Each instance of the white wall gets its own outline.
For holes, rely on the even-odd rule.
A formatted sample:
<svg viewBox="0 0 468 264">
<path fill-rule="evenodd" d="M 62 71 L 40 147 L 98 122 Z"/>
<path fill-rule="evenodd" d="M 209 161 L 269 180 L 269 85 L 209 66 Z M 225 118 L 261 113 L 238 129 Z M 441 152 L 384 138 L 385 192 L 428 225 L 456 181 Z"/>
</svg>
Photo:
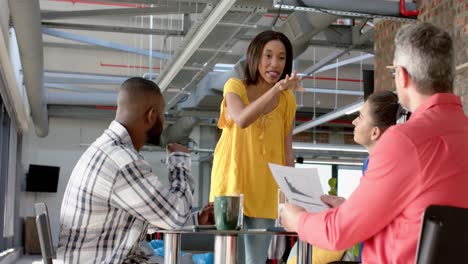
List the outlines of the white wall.
<svg viewBox="0 0 468 264">
<path fill-rule="evenodd" d="M 6 35 L 0 36 L 0 40 L 5 42 L 8 47 L 8 35 L 7 35 L 9 27 L 9 23 L 10 11 L 9 7 L 8 0 L 0 0 L 0 26 L 2 30 L 2 32 Z"/>
<path fill-rule="evenodd" d="M 58 243 L 59 221 L 60 208 L 65 188 L 72 170 L 82 153 L 86 150 L 86 146 L 80 146 L 80 144 L 91 144 L 108 127 L 109 121 L 86 120 L 57 118 L 50 118 L 50 122 L 49 135 L 43 139 L 36 136 L 30 130 L 29 134 L 24 135 L 21 164 L 24 171 L 28 171 L 29 164 L 36 164 L 58 166 L 60 167 L 60 173 L 57 193 L 33 193 L 24 191 L 25 181 L 26 175 L 21 179 L 22 185 L 22 191 L 20 194 L 20 204 L 19 213 L 20 217 L 34 216 L 34 203 L 39 202 L 44 202 L 48 205 L 52 232 L 55 247 Z M 167 183 L 167 169 L 165 165 L 162 161 L 166 158 L 166 153 L 161 151 L 154 152 L 142 151 L 141 153 L 150 164 L 156 175 L 159 175 L 161 180 Z M 198 155 L 192 154 L 192 174 L 195 178 L 195 182 L 198 183 Z M 190 136 L 198 142 L 199 133 L 199 129 L 195 129 Z M 201 206 L 195 201 L 198 201 L 198 194 L 196 191 L 194 199 L 196 206 Z"/>
</svg>

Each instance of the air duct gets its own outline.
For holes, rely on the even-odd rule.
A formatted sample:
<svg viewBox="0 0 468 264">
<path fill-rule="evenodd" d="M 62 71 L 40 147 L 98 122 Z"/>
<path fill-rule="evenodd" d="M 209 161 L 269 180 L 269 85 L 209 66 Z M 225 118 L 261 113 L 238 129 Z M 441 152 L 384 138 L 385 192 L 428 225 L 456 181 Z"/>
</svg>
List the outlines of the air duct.
<svg viewBox="0 0 468 264">
<path fill-rule="evenodd" d="M 24 78 L 24 82 L 26 89 L 31 111 L 31 115 L 37 136 L 43 137 L 47 136 L 49 127 L 48 126 L 47 106 L 44 100 L 45 94 L 43 87 L 43 53 L 41 23 L 39 1 L 23 0 L 10 0 L 11 14 L 17 37 Z"/>
<path fill-rule="evenodd" d="M 404 7 L 405 14 L 403 14 L 399 1 L 392 1 L 382 0 L 378 1 L 372 0 L 355 0 L 351 1 L 341 0 L 274 0 L 274 6 L 277 7 L 281 6 L 285 9 L 298 9 L 308 11 L 331 13 L 343 16 L 377 17 L 393 19 L 407 19 L 405 15 L 409 14 L 414 15 L 414 11 L 418 9 L 414 3 L 407 3 Z"/>
<path fill-rule="evenodd" d="M 165 128 L 161 137 L 161 146 L 165 147 L 169 143 L 179 143 L 185 145 L 187 145 L 188 138 L 194 127 L 195 127 L 199 124 L 201 120 L 197 118 L 193 117 L 186 116 L 180 118 L 173 124 Z"/>
<path fill-rule="evenodd" d="M 309 46 L 310 39 L 322 31 L 337 20 L 338 16 L 323 13 L 321 14 L 306 12 L 300 12 L 296 11 L 289 15 L 279 28 L 275 28 L 275 30 L 284 33 L 290 40 L 292 44 L 294 53 L 294 57 L 296 57 L 303 53 Z M 197 87 L 197 93 L 212 95 L 216 95 L 212 91 L 218 92 L 219 97 L 223 91 L 224 83 L 231 77 L 243 79 L 243 70 L 245 63 L 245 57 L 241 58 L 231 70 L 223 73 L 210 74 L 200 81 Z M 189 100 L 180 107 L 182 108 L 196 108 L 200 103 L 203 98 L 199 97 L 194 99 Z"/>
</svg>

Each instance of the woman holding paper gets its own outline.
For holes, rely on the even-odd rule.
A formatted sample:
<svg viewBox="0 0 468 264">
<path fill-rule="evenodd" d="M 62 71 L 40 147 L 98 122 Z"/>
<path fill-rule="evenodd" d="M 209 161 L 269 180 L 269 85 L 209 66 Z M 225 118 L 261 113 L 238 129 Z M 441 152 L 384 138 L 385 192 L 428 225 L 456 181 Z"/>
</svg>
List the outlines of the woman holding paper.
<svg viewBox="0 0 468 264">
<path fill-rule="evenodd" d="M 294 166 L 294 157 L 292 147 L 292 129 L 296 108 L 296 103 L 293 91 L 301 89 L 298 85 L 301 79 L 295 73 L 291 74 L 293 56 L 291 43 L 285 35 L 279 32 L 271 31 L 266 31 L 257 35 L 252 41 L 248 47 L 243 80 L 232 78 L 225 83 L 218 126 L 223 131 L 215 149 L 211 179 L 210 202 L 218 195 L 244 194 L 244 218 L 243 223 L 246 228 L 266 228 L 274 225 L 274 221 L 277 217 L 277 192 L 278 186 L 272 176 L 267 163 Z M 245 263 L 265 264 L 270 237 L 266 236 L 251 236 L 245 236 L 244 246 L 245 250 Z M 244 263 L 241 255 L 237 263 Z M 244 245 L 240 244 L 239 248 L 241 253 Z"/>
<path fill-rule="evenodd" d="M 353 120 L 354 130 L 354 141 L 363 146 L 370 152 L 384 132 L 390 127 L 395 124 L 398 119 L 398 115 L 400 108 L 398 101 L 397 95 L 389 91 L 378 91 L 369 96 L 359 113 L 359 116 Z M 344 251 L 327 251 L 314 246 L 312 256 L 312 264 L 326 263 L 342 259 Z M 333 208 L 338 206 L 346 200 L 342 197 L 326 195 L 321 197 L 323 202 Z M 352 254 L 346 254 L 344 260 L 355 260 L 360 261 L 360 252 L 362 251 L 363 243 L 359 244 L 359 252 L 358 256 L 352 256 Z M 288 264 L 296 263 L 295 247 L 291 250 L 291 254 L 288 260 Z M 369 161 L 366 157 L 362 169 L 364 175 Z"/>
</svg>

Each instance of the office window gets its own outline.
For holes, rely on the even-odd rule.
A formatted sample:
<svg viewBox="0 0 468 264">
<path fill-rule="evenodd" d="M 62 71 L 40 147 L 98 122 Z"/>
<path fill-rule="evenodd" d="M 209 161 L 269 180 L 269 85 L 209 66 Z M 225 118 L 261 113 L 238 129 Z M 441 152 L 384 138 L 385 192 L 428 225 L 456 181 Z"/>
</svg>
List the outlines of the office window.
<svg viewBox="0 0 468 264">
<path fill-rule="evenodd" d="M 5 208 L 7 192 L 7 185 L 9 162 L 9 149 L 10 119 L 8 113 L 4 107 L 3 102 L 0 97 L 0 222 L 0 252 L 6 249 L 6 241 L 4 233 L 5 215 Z"/>
<path fill-rule="evenodd" d="M 338 189 L 337 191 L 339 196 L 346 198 L 350 198 L 349 197 L 359 184 L 360 179 L 362 175 L 362 171 L 360 166 L 339 166 L 338 169 Z"/>
</svg>

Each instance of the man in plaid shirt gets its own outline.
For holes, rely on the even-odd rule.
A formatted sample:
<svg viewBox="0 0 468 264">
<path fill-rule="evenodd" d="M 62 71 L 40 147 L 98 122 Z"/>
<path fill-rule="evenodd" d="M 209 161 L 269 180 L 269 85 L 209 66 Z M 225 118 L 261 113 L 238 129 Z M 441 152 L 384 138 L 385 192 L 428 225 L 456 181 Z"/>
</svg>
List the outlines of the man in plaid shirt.
<svg viewBox="0 0 468 264">
<path fill-rule="evenodd" d="M 165 103 L 159 88 L 154 82 L 136 77 L 127 80 L 123 83 L 118 94 L 117 111 L 115 119 L 99 138 L 83 154 L 73 170 L 66 189 L 62 203 L 60 220 L 61 226 L 57 257 L 67 263 L 150 263 L 139 248 L 139 242 L 144 240 L 149 226 L 165 229 L 179 229 L 189 220 L 197 224 L 197 214 L 191 215 L 194 181 L 190 173 L 191 163 L 187 148 L 177 144 L 168 144 L 167 149 L 168 153 L 167 164 L 169 171 L 169 186 L 163 185 L 139 152 L 146 142 L 157 145 L 163 129 Z"/>
</svg>

